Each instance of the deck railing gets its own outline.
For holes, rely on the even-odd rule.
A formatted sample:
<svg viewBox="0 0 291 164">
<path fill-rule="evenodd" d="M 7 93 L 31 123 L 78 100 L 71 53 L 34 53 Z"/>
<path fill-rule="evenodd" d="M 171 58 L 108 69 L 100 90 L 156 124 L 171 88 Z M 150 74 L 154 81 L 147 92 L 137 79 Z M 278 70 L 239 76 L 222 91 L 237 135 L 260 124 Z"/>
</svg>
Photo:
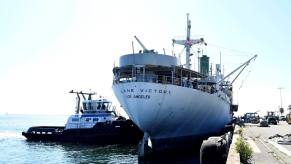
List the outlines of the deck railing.
<svg viewBox="0 0 291 164">
<path fill-rule="evenodd" d="M 216 91 L 215 87 L 212 85 L 203 84 L 196 79 L 190 79 L 187 77 L 177 78 L 179 77 L 161 75 L 145 74 L 146 75 L 128 76 L 120 76 L 122 77 L 116 76 L 114 77 L 113 84 L 125 83 L 138 82 L 148 82 L 152 83 L 169 84 L 179 86 L 196 89 L 206 92 L 211 93 L 215 93 Z"/>
<path fill-rule="evenodd" d="M 187 79 L 181 80 L 181 78 L 174 77 L 162 75 L 158 75 L 146 74 L 145 75 L 129 76 L 122 76 L 120 77 L 116 76 L 115 75 L 113 84 L 120 83 L 137 82 L 145 82 L 158 83 L 167 84 L 182 85 L 180 84 L 184 81 Z"/>
</svg>

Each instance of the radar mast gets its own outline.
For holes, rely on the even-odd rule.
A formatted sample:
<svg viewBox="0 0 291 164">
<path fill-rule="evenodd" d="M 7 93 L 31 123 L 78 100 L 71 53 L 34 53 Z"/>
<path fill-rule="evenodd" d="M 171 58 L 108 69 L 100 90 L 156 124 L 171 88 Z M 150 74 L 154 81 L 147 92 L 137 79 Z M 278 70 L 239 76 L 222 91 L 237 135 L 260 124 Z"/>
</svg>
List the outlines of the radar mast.
<svg viewBox="0 0 291 164">
<path fill-rule="evenodd" d="M 191 21 L 189 19 L 189 13 L 187 13 L 187 33 L 186 40 L 177 40 L 173 39 L 173 45 L 176 44 L 183 45 L 186 50 L 186 68 L 189 69 L 190 69 L 191 65 L 191 61 L 190 58 L 193 54 L 190 53 L 190 52 L 192 45 L 203 43 L 206 45 L 205 41 L 204 43 L 204 38 L 196 39 L 192 39 L 190 38 L 191 32 Z"/>
</svg>

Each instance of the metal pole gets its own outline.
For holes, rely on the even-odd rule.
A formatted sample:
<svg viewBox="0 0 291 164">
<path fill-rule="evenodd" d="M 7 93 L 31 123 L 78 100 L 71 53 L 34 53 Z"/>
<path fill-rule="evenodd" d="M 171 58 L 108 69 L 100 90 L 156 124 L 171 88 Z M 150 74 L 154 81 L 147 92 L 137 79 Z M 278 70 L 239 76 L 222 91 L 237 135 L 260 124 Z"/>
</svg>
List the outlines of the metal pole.
<svg viewBox="0 0 291 164">
<path fill-rule="evenodd" d="M 280 92 L 280 108 L 282 108 L 282 99 L 281 90 L 284 88 L 280 87 L 278 88 Z"/>
<path fill-rule="evenodd" d="M 132 40 L 132 49 L 134 55 L 134 42 Z"/>
</svg>

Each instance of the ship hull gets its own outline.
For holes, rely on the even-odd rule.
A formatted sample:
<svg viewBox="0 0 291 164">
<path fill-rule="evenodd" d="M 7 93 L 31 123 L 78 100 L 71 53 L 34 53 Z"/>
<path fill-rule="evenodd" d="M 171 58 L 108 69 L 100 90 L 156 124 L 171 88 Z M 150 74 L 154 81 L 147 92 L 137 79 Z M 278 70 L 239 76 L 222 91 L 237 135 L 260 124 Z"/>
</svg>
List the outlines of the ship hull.
<svg viewBox="0 0 291 164">
<path fill-rule="evenodd" d="M 171 140 L 178 142 L 179 138 L 184 140 L 182 141 L 197 141 L 211 135 L 220 133 L 224 129 L 225 125 L 230 123 L 232 119 L 232 114 L 230 111 L 230 103 L 226 95 L 221 92 L 218 92 L 211 94 L 194 89 L 180 86 L 154 83 L 140 82 L 132 82 L 130 83 L 121 83 L 113 85 L 114 93 L 128 115 L 141 130 L 148 135 L 153 142 L 160 143 L 166 142 Z"/>
<path fill-rule="evenodd" d="M 115 121 L 111 123 L 101 123 L 103 122 L 97 124 L 92 128 L 65 129 L 65 127 L 48 126 L 30 127 L 26 132 L 22 132 L 22 135 L 26 137 L 28 141 L 41 141 L 64 142 L 76 143 L 95 144 L 99 145 L 118 144 L 137 144 L 141 140 L 143 133 L 130 120 L 126 120 L 122 121 Z"/>
</svg>

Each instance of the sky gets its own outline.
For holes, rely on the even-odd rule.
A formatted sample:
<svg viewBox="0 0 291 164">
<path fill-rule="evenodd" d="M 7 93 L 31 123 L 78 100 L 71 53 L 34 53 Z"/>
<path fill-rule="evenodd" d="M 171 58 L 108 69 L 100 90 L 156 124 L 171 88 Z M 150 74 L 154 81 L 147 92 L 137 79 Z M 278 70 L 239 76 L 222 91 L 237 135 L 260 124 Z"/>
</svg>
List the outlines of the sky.
<svg viewBox="0 0 291 164">
<path fill-rule="evenodd" d="M 112 91 L 112 69 L 114 65 L 118 65 L 118 60 L 121 55 L 132 52 L 131 42 L 135 40 L 133 36 L 137 35 L 147 48 L 156 50 L 162 54 L 163 47 L 169 55 L 173 50 L 171 40 L 175 38 L 182 39 L 186 34 L 186 13 L 189 13 L 192 25 L 191 33 L 193 38 L 203 37 L 208 44 L 202 52 L 209 56 L 212 64 L 219 63 L 219 56 L 221 52 L 223 69 L 226 74 L 257 53 L 259 57 L 251 64 L 234 84 L 234 102 L 240 105 L 238 114 L 259 111 L 260 115 L 265 115 L 266 111 L 277 110 L 280 105 L 280 87 L 282 97 L 283 107 L 287 113 L 287 106 L 291 104 L 291 78 L 290 74 L 291 48 L 291 3 L 287 0 L 251 0 L 237 1 L 223 0 L 219 1 L 209 0 L 110 0 L 103 1 L 45 0 L 40 1 L 34 0 L 0 0 L 0 99 L 1 105 L 0 114 L 73 114 L 75 105 L 75 95 L 69 94 L 70 90 L 96 91 L 100 95 L 112 100 L 115 106 L 120 106 Z M 184 47 L 175 46 L 174 51 L 178 54 Z M 197 63 L 194 59 L 197 55 L 197 47 L 192 47 L 194 55 L 193 61 Z M 135 41 L 135 50 L 141 48 Z M 182 53 L 182 63 L 184 58 Z"/>
</svg>

